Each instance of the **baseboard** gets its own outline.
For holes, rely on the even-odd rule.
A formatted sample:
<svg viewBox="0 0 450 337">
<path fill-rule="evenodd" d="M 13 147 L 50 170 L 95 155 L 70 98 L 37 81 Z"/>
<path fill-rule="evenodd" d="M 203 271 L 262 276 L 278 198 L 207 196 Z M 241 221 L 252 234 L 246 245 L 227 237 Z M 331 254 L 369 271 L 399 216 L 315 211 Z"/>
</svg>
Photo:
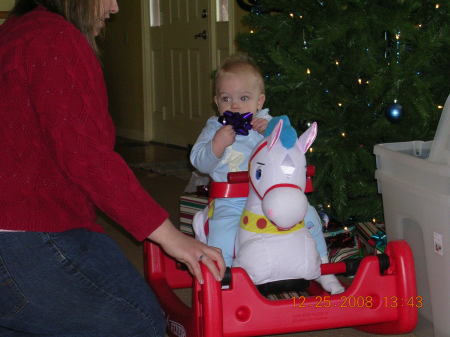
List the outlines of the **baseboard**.
<svg viewBox="0 0 450 337">
<path fill-rule="evenodd" d="M 132 147 L 141 146 L 147 146 L 151 145 L 162 146 L 175 149 L 181 150 L 190 151 L 191 146 L 186 146 L 188 147 L 173 144 L 169 144 L 155 141 L 145 141 L 134 138 L 133 138 L 126 136 L 122 136 L 118 133 L 117 132 L 116 145 L 125 146 L 134 146 Z"/>
<path fill-rule="evenodd" d="M 121 128 L 117 128 L 116 131 L 117 136 L 119 137 L 128 139 L 141 142 L 149 142 L 152 140 L 150 139 L 145 139 L 145 134 L 141 131 L 134 130 Z"/>
</svg>

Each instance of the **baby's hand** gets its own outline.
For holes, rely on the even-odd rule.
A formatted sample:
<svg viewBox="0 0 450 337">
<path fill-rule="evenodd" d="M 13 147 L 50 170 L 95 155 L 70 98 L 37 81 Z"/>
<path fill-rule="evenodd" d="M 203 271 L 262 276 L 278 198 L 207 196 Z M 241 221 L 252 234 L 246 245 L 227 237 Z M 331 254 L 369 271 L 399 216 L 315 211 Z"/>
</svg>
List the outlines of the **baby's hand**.
<svg viewBox="0 0 450 337">
<path fill-rule="evenodd" d="M 253 129 L 257 131 L 258 133 L 263 134 L 264 134 L 268 124 L 268 122 L 266 119 L 258 118 L 253 118 L 251 124 Z"/>
<path fill-rule="evenodd" d="M 225 148 L 234 143 L 236 135 L 235 131 L 233 129 L 232 125 L 225 125 L 218 130 L 214 136 L 212 140 L 212 147 L 213 153 L 217 156 L 215 157 L 220 157 L 224 154 Z"/>
</svg>

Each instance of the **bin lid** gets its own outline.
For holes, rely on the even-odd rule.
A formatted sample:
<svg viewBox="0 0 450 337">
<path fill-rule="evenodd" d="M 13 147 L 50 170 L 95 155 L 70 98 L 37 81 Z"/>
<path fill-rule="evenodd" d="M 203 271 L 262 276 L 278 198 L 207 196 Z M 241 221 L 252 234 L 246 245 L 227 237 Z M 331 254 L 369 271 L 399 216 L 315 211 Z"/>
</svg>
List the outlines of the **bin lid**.
<svg viewBox="0 0 450 337">
<path fill-rule="evenodd" d="M 440 119 L 430 151 L 430 154 L 427 160 L 437 163 L 450 165 L 450 95 L 449 95 L 444 106 Z"/>
</svg>

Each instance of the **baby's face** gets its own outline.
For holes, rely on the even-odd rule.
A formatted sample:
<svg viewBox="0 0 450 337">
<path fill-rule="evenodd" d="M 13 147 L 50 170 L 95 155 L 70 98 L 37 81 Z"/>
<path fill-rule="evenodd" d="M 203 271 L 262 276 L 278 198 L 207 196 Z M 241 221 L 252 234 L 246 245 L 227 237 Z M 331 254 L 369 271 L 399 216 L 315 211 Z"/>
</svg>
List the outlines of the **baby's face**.
<svg viewBox="0 0 450 337">
<path fill-rule="evenodd" d="M 214 98 L 221 116 L 226 111 L 238 112 L 242 114 L 249 112 L 256 114 L 257 110 L 261 109 L 265 100 L 265 96 L 261 91 L 260 83 L 255 75 L 249 72 L 232 73 L 228 72 L 223 74 L 217 81 L 216 88 L 216 95 Z"/>
</svg>

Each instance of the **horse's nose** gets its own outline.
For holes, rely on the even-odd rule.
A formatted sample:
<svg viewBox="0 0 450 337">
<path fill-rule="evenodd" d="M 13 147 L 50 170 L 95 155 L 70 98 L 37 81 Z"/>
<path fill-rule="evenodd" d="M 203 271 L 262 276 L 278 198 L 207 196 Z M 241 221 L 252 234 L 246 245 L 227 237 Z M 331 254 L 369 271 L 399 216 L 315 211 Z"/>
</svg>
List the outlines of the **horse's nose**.
<svg viewBox="0 0 450 337">
<path fill-rule="evenodd" d="M 290 178 L 294 172 L 295 170 L 295 164 L 290 155 L 288 153 L 285 158 L 283 160 L 280 166 L 282 171 L 286 178 Z"/>
<path fill-rule="evenodd" d="M 288 229 L 302 221 L 306 213 L 308 202 L 306 196 L 298 189 L 290 187 L 280 187 L 271 190 L 267 193 L 262 201 L 262 208 L 266 217 L 280 228 Z"/>
</svg>

